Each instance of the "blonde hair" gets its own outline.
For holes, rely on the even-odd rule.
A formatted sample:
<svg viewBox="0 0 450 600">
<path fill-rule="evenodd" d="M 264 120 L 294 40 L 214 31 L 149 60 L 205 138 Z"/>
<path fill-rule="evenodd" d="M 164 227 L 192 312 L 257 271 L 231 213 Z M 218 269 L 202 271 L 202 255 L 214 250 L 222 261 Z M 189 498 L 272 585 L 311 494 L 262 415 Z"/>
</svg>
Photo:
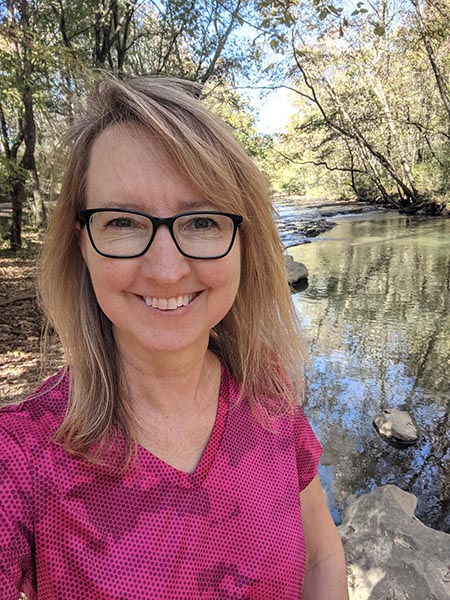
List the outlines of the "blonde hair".
<svg viewBox="0 0 450 600">
<path fill-rule="evenodd" d="M 117 123 L 134 124 L 158 139 L 175 165 L 197 188 L 211 204 L 221 210 L 241 214 L 244 219 L 241 231 L 241 283 L 234 303 L 228 314 L 211 332 L 210 347 L 226 365 L 241 387 L 242 395 L 253 405 L 269 411 L 287 412 L 295 406 L 302 395 L 302 375 L 303 353 L 298 320 L 290 295 L 282 253 L 283 249 L 275 223 L 269 188 L 266 180 L 226 126 L 196 98 L 198 90 L 190 83 L 166 77 L 151 77 L 121 81 L 109 78 L 97 83 L 80 118 L 71 125 L 67 138 L 70 154 L 57 204 L 50 223 L 40 272 L 40 297 L 50 325 L 54 327 L 63 345 L 67 367 L 70 371 L 71 394 L 68 412 L 56 436 L 69 452 L 94 460 L 99 459 L 104 449 L 112 446 L 118 430 L 125 434 L 127 456 L 132 446 L 131 437 L 132 416 L 128 405 L 111 323 L 99 307 L 78 244 L 76 229 L 78 211 L 85 207 L 86 176 L 93 142 L 106 129 Z"/>
</svg>

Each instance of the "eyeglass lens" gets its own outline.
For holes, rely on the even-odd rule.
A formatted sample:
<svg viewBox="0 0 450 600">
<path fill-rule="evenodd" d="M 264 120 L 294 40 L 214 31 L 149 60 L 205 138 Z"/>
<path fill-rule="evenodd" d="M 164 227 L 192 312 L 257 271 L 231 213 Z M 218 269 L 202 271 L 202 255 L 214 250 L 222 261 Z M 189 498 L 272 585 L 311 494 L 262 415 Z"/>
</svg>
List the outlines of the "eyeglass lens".
<svg viewBox="0 0 450 600">
<path fill-rule="evenodd" d="M 114 257 L 130 257 L 142 254 L 148 245 L 153 235 L 154 229 L 152 221 L 147 216 L 121 211 L 108 211 L 94 213 L 91 217 L 89 225 L 93 243 L 96 249 L 102 254 Z M 199 213 L 180 215 L 173 222 L 172 234 L 180 250 L 187 255 L 200 258 L 209 257 L 218 257 L 228 252 L 232 243 L 235 227 L 233 220 L 228 216 L 219 214 Z"/>
</svg>

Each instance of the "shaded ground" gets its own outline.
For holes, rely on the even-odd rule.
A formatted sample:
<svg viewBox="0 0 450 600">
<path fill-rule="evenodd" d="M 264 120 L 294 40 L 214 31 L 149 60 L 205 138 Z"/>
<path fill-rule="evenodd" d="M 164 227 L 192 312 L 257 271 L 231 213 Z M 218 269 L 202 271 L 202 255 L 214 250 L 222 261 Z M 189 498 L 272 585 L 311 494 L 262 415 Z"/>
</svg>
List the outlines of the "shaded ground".
<svg viewBox="0 0 450 600">
<path fill-rule="evenodd" d="M 26 394 L 34 389 L 41 379 L 40 340 L 43 322 L 42 315 L 36 301 L 36 260 L 40 244 L 36 237 L 27 239 L 29 247 L 18 256 L 6 250 L 0 250 L 0 403 L 19 402 Z M 61 352 L 54 348 L 50 355 L 52 367 L 57 368 L 61 363 Z"/>
</svg>

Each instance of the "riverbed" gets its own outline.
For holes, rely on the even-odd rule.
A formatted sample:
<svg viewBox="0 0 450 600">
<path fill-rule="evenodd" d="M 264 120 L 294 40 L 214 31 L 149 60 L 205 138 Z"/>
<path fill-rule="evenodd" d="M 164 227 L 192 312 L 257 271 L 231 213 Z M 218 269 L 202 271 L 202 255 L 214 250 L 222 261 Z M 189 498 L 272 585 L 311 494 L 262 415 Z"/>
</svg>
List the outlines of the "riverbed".
<svg viewBox="0 0 450 600">
<path fill-rule="evenodd" d="M 296 259 L 306 264 L 310 273 L 307 290 L 294 294 L 294 301 L 300 315 L 310 355 L 305 410 L 324 448 L 320 471 L 335 521 L 339 523 L 342 512 L 351 497 L 367 492 L 377 486 L 391 483 L 418 496 L 417 516 L 429 526 L 450 532 L 450 394 L 450 220 L 442 218 L 413 217 L 385 211 L 373 213 L 364 211 L 360 214 L 332 216 L 335 226 L 312 240 L 310 244 L 296 245 L 295 231 L 287 227 L 289 252 Z M 401 450 L 392 447 L 379 437 L 372 425 L 373 416 L 389 406 L 410 411 L 422 434 L 416 446 Z M 292 205 L 277 205 L 285 222 L 302 220 L 302 209 Z"/>
</svg>

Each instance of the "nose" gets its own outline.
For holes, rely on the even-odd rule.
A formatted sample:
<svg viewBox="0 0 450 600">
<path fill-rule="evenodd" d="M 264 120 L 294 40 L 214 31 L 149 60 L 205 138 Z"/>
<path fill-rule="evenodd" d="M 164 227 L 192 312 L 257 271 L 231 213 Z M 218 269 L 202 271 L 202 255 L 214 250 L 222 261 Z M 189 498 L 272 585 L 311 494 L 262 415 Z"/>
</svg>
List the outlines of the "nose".
<svg viewBox="0 0 450 600">
<path fill-rule="evenodd" d="M 167 226 L 161 224 L 156 231 L 155 236 L 149 249 L 143 257 L 142 271 L 145 276 L 156 280 L 161 283 L 170 283 L 175 282 L 190 273 L 191 267 L 190 259 L 183 256 L 178 250 Z"/>
</svg>

